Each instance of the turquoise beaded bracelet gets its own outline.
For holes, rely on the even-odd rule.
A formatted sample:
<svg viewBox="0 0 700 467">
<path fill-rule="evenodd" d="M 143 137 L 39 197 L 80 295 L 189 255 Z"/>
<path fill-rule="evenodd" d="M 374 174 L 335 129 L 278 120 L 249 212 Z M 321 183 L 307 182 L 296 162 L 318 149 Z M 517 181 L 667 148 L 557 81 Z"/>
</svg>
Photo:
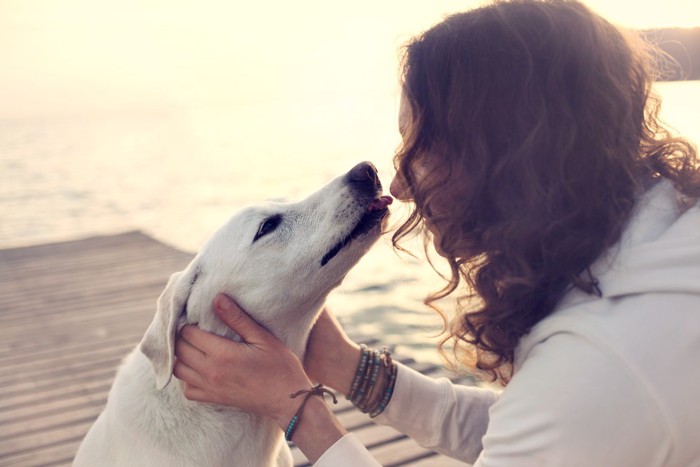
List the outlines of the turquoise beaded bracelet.
<svg viewBox="0 0 700 467">
<path fill-rule="evenodd" d="M 310 389 L 297 391 L 296 393 L 290 394 L 289 398 L 295 398 L 303 394 L 306 394 L 299 408 L 290 421 L 285 431 L 285 439 L 290 442 L 294 433 L 299 423 L 304 407 L 311 396 L 317 395 L 323 398 L 325 393 L 331 395 L 334 404 L 337 404 L 337 400 L 333 392 L 323 387 L 323 384 L 318 384 Z"/>
<path fill-rule="evenodd" d="M 347 398 L 363 413 L 369 413 L 373 419 L 384 411 L 392 397 L 396 381 L 397 367 L 391 358 L 391 353 L 385 346 L 381 353 L 374 349 L 370 349 L 362 343 L 361 348 L 360 360 Z M 380 369 L 383 365 L 385 377 L 383 387 L 376 396 L 373 394 Z"/>
</svg>

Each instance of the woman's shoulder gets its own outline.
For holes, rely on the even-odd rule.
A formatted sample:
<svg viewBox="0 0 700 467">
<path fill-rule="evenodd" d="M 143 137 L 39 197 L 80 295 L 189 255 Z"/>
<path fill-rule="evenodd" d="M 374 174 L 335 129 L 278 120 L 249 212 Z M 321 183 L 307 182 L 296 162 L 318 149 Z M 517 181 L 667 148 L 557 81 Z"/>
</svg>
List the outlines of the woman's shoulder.
<svg viewBox="0 0 700 467">
<path fill-rule="evenodd" d="M 657 465 L 649 462 L 649 457 L 665 457 L 675 443 L 675 423 L 668 415 L 667 410 L 631 366 L 618 355 L 618 350 L 608 340 L 595 338 L 594 325 L 583 328 L 564 323 L 563 318 L 554 330 L 531 347 L 525 359 L 520 361 L 511 381 L 491 409 L 489 431 L 484 439 L 484 451 L 492 462 L 484 465 L 499 465 L 496 459 L 522 455 L 523 465 L 537 465 L 532 453 L 537 453 L 540 459 L 557 459 L 557 465 Z M 613 439 L 617 433 L 624 434 L 623 440 Z"/>
<path fill-rule="evenodd" d="M 700 269 L 700 207 L 697 202 L 681 209 L 678 202 L 678 195 L 670 182 L 662 181 L 647 193 L 639 205 L 621 241 L 590 266 L 590 274 L 597 279 L 599 295 L 587 294 L 578 289 L 572 289 L 564 297 L 553 313 L 535 325 L 529 334 L 524 336 L 516 352 L 516 368 L 526 359 L 532 348 L 555 334 L 563 333 L 582 337 L 593 345 L 624 354 L 626 349 L 634 355 L 645 354 L 639 350 L 652 347 L 663 348 L 669 339 L 661 330 L 666 328 L 679 339 L 695 339 L 700 331 Z"/>
<path fill-rule="evenodd" d="M 603 299 L 563 310 L 542 321 L 523 339 L 516 355 L 516 370 L 511 383 L 502 395 L 499 404 L 526 400 L 533 413 L 543 411 L 538 417 L 551 417 L 550 423 L 559 423 L 560 417 L 583 420 L 583 425 L 573 430 L 581 437 L 589 429 L 623 426 L 650 442 L 664 441 L 666 448 L 694 445 L 688 433 L 700 433 L 700 418 L 689 409 L 696 406 L 697 395 L 700 391 L 700 373 L 691 369 L 700 358 L 700 295 L 689 293 L 653 294 L 634 294 L 623 298 Z M 635 433 L 638 427 L 646 427 L 650 433 Z M 684 456 L 686 452 L 682 449 L 672 455 Z"/>
</svg>

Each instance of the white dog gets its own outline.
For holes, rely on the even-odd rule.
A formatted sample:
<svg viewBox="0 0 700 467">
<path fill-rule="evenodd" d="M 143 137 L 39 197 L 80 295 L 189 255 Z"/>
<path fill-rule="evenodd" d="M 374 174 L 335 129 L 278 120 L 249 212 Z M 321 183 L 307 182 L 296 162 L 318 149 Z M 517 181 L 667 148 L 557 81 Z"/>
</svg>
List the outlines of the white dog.
<svg viewBox="0 0 700 467">
<path fill-rule="evenodd" d="M 236 215 L 212 237 L 184 271 L 173 274 L 159 299 L 156 314 L 140 344 L 125 360 L 117 373 L 106 406 L 82 442 L 74 461 L 75 467 L 138 466 L 251 466 L 292 465 L 291 454 L 278 427 L 270 420 L 230 408 L 188 401 L 184 398 L 179 380 L 171 380 L 176 332 L 187 323 L 196 323 L 201 328 L 235 340 L 241 339 L 216 318 L 211 308 L 217 293 L 228 293 L 257 321 L 272 332 L 301 358 L 311 329 L 330 290 L 340 284 L 346 274 L 379 237 L 392 198 L 382 195 L 376 170 L 370 163 L 362 163 L 299 203 L 274 203 L 246 209 Z"/>
</svg>

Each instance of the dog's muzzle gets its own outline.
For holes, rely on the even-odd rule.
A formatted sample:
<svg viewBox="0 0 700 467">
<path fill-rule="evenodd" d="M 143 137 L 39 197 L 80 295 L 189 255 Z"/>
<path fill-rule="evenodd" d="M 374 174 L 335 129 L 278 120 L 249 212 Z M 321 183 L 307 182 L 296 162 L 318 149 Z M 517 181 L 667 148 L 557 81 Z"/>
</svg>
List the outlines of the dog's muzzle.
<svg viewBox="0 0 700 467">
<path fill-rule="evenodd" d="M 388 207 L 393 201 L 392 196 L 382 196 L 382 187 L 376 167 L 371 162 L 362 162 L 351 169 L 345 176 L 345 180 L 358 200 L 366 206 L 366 211 L 348 235 L 330 249 L 323 257 L 321 261 L 321 266 L 325 265 L 353 240 L 365 234 L 380 223 L 388 213 Z"/>
</svg>

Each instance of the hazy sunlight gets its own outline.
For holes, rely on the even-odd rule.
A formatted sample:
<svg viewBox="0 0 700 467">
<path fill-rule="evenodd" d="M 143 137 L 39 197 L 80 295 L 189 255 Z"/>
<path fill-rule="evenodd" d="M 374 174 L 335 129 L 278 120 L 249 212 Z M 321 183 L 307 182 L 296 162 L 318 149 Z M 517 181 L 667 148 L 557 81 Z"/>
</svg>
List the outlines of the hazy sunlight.
<svg viewBox="0 0 700 467">
<path fill-rule="evenodd" d="M 0 78 L 0 117 L 49 116 L 249 103 L 273 100 L 301 100 L 327 97 L 344 98 L 384 96 L 395 91 L 399 47 L 411 36 L 439 20 L 445 14 L 478 6 L 479 1 L 388 1 L 361 0 L 341 5 L 318 0 L 302 0 L 294 2 L 166 1 L 16 0 L 0 0 L 0 55 L 4 61 Z M 588 0 L 590 6 L 613 21 L 630 27 L 700 26 L 700 6 L 695 0 L 631 1 Z"/>
</svg>

